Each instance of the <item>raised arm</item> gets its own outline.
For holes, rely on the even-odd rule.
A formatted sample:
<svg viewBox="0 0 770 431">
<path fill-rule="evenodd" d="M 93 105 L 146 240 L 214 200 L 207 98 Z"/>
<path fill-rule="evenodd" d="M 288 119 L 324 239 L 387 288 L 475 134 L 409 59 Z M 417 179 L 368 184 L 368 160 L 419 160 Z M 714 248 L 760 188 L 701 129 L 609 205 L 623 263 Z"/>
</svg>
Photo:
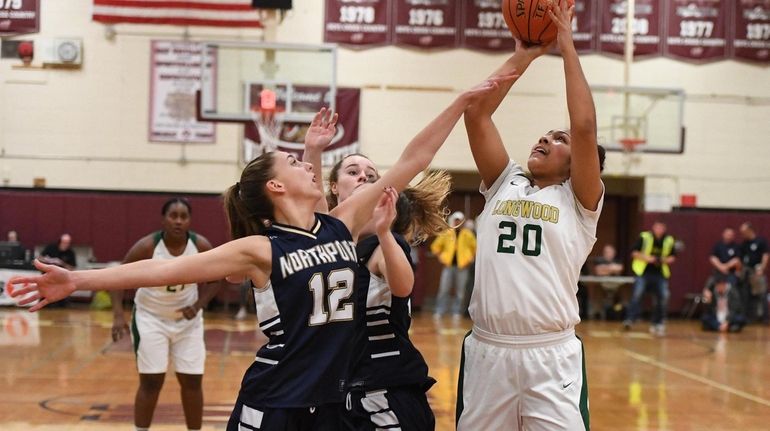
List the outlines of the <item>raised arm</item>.
<svg viewBox="0 0 770 431">
<path fill-rule="evenodd" d="M 183 284 L 219 280 L 231 274 L 247 274 L 257 286 L 265 285 L 271 272 L 271 249 L 269 239 L 263 236 L 251 236 L 229 242 L 209 251 L 203 253 L 166 260 L 147 259 L 115 267 L 97 270 L 71 271 L 34 261 L 35 267 L 44 273 L 38 276 L 26 277 L 14 277 L 7 281 L 9 285 L 25 285 L 20 289 L 13 289 L 11 294 L 14 298 L 34 291 L 34 294 L 19 303 L 23 305 L 40 299 L 39 303 L 30 308 L 30 311 L 36 311 L 53 302 L 63 299 L 76 290 L 118 290 L 145 286 Z"/>
<path fill-rule="evenodd" d="M 557 41 L 563 58 L 566 84 L 567 102 L 570 121 L 571 152 L 570 175 L 573 189 L 576 197 L 583 207 L 590 210 L 596 210 L 603 191 L 600 176 L 600 165 L 597 147 L 597 138 L 596 113 L 591 91 L 583 72 L 572 36 L 571 20 L 574 10 L 574 6 L 568 7 L 566 0 L 561 0 L 553 9 L 548 11 L 549 15 L 558 29 Z"/>
<path fill-rule="evenodd" d="M 402 191 L 415 176 L 427 168 L 438 150 L 446 139 L 467 107 L 478 100 L 486 94 L 498 88 L 501 84 L 511 81 L 517 77 L 516 75 L 507 75 L 486 80 L 477 86 L 462 93 L 442 112 L 411 140 L 404 150 L 397 162 L 371 187 L 364 188 L 347 199 L 332 211 L 332 214 L 342 220 L 356 237 L 359 231 L 371 217 L 372 211 L 381 195 L 386 187 L 392 187 L 398 192 Z"/>
<path fill-rule="evenodd" d="M 322 167 L 322 153 L 331 143 L 336 133 L 336 124 L 338 120 L 338 113 L 333 113 L 324 106 L 315 116 L 305 136 L 304 144 L 305 148 L 302 159 L 305 162 L 311 163 L 316 177 L 316 187 L 325 195 Z M 320 199 L 315 212 L 325 213 L 329 212 L 326 199 Z"/>
<path fill-rule="evenodd" d="M 406 298 L 411 294 L 414 284 L 414 272 L 404 251 L 398 243 L 391 230 L 392 223 L 396 216 L 396 203 L 399 194 L 391 187 L 382 197 L 374 211 L 373 216 L 376 232 L 380 244 L 370 260 L 370 270 L 375 269 L 375 273 L 384 277 L 392 294 L 397 297 Z"/>
<path fill-rule="evenodd" d="M 498 88 L 492 91 L 476 103 L 469 106 L 465 112 L 464 120 L 472 154 L 483 182 L 489 188 L 508 165 L 509 157 L 497 128 L 491 118 L 515 82 L 515 79 L 501 84 Z M 504 64 L 494 71 L 490 77 L 513 74 L 523 74 L 533 60 L 547 51 L 550 46 L 537 46 L 526 48 L 520 40 L 516 40 L 516 46 L 515 53 Z"/>
</svg>

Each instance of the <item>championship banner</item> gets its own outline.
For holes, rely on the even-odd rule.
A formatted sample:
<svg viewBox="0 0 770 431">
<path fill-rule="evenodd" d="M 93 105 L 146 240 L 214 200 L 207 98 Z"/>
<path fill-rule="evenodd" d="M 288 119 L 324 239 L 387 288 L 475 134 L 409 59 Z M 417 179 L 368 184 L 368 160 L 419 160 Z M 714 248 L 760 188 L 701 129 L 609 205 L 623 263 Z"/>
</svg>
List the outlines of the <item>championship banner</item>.
<svg viewBox="0 0 770 431">
<path fill-rule="evenodd" d="M 339 119 L 337 125 L 337 133 L 330 146 L 323 152 L 323 166 L 331 166 L 343 157 L 360 150 L 359 139 L 360 89 L 354 88 L 338 88 L 335 103 Z M 316 113 L 323 107 L 328 105 L 328 87 L 294 85 L 292 89 L 292 113 Z M 304 138 L 310 123 L 294 122 L 285 121 L 278 131 L 275 149 L 291 153 L 300 158 L 304 150 Z M 257 150 L 250 153 L 254 158 L 270 150 L 260 137 L 258 129 L 254 122 L 244 124 L 244 145 L 251 145 Z M 249 94 L 251 95 L 250 106 L 258 105 L 257 99 L 261 89 L 261 84 L 252 84 Z M 279 88 L 276 92 L 276 106 L 286 106 L 286 92 Z"/>
<path fill-rule="evenodd" d="M 215 143 L 215 124 L 211 122 L 199 122 L 196 116 L 196 92 L 200 87 L 202 69 L 201 65 L 203 44 L 192 42 L 166 41 L 153 41 L 151 45 L 151 68 L 149 140 L 155 142 L 186 143 Z M 216 58 L 211 53 L 207 58 Z"/>
<path fill-rule="evenodd" d="M 735 0 L 736 4 L 732 22 L 733 56 L 738 59 L 767 63 L 770 62 L 770 0 Z"/>
<path fill-rule="evenodd" d="M 667 56 L 680 59 L 707 61 L 713 61 L 725 59 L 727 55 L 726 30 L 730 12 L 729 0 L 668 0 L 667 21 L 667 34 L 665 42 L 665 52 Z"/>
<path fill-rule="evenodd" d="M 637 0 L 635 4 L 635 16 L 633 25 L 634 37 L 634 56 L 649 56 L 660 55 L 662 51 L 661 5 L 663 0 Z M 599 40 L 599 50 L 603 53 L 623 55 L 626 35 L 626 26 L 627 4 L 626 0 L 602 0 L 600 8 L 601 22 Z"/>
<path fill-rule="evenodd" d="M 19 35 L 39 32 L 39 21 L 40 15 L 39 0 L 0 0 L 0 36 L 13 35 Z"/>
<path fill-rule="evenodd" d="M 394 0 L 393 12 L 394 22 L 393 38 L 395 44 L 425 48 L 457 48 L 460 44 L 460 33 L 459 29 L 461 5 L 461 0 Z"/>
<path fill-rule="evenodd" d="M 391 0 L 326 0 L 324 34 L 324 41 L 328 43 L 336 43 L 348 45 L 373 46 L 389 44 L 391 40 Z"/>
<path fill-rule="evenodd" d="M 596 51 L 598 42 L 597 33 L 596 0 L 576 0 L 574 15 L 572 23 L 573 38 L 576 49 L 580 53 L 588 53 Z"/>
<path fill-rule="evenodd" d="M 464 0 L 463 4 L 462 17 L 462 46 L 466 48 L 492 51 L 513 52 L 515 47 L 515 43 L 502 15 L 502 0 Z"/>
</svg>

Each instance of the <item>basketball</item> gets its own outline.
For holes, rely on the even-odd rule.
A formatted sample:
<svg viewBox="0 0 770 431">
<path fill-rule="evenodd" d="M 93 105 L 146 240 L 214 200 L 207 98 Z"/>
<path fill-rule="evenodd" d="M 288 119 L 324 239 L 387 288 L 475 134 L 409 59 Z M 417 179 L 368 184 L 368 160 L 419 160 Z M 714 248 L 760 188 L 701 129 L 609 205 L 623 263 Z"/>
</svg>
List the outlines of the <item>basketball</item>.
<svg viewBox="0 0 770 431">
<path fill-rule="evenodd" d="M 559 0 L 503 0 L 502 5 L 502 12 L 507 25 L 513 36 L 528 44 L 533 45 L 548 44 L 557 38 L 557 28 L 550 18 L 547 12 L 549 5 Z M 574 0 L 568 0 L 569 7 L 574 5 Z"/>
</svg>

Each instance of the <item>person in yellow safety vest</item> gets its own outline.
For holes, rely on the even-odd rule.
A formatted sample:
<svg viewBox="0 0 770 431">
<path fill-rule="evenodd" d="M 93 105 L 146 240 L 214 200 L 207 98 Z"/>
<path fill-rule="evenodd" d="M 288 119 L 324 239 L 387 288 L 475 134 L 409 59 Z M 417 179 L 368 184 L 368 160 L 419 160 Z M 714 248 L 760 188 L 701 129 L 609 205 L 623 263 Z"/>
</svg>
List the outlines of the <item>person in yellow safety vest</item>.
<svg viewBox="0 0 770 431">
<path fill-rule="evenodd" d="M 460 316 L 464 313 L 463 307 L 469 273 L 469 266 L 475 260 L 476 244 L 476 238 L 472 231 L 464 226 L 465 216 L 462 212 L 456 211 L 449 216 L 448 224 L 453 227 L 463 225 L 456 229 L 451 228 L 438 235 L 430 247 L 432 253 L 437 256 L 439 261 L 444 267 L 442 271 L 436 301 L 436 306 L 434 316 L 438 317 L 450 311 L 450 292 L 454 286 L 455 293 L 451 306 L 451 313 L 455 316 Z"/>
<path fill-rule="evenodd" d="M 639 317 L 640 313 L 640 305 L 643 295 L 647 288 L 651 289 L 656 298 L 656 303 L 652 318 L 651 332 L 656 335 L 661 336 L 665 334 L 665 320 L 669 296 L 669 281 L 671 274 L 670 265 L 676 261 L 674 236 L 666 234 L 666 224 L 660 221 L 655 221 L 650 231 L 642 231 L 632 251 L 632 270 L 636 277 L 632 296 L 626 317 L 623 323 L 625 329 L 629 330 Z"/>
</svg>

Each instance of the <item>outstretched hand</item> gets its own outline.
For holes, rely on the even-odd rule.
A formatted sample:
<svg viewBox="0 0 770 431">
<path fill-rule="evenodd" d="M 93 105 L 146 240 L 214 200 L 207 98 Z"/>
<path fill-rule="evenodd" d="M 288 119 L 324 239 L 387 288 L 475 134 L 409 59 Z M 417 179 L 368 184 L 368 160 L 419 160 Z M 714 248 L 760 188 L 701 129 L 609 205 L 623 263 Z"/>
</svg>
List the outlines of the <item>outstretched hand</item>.
<svg viewBox="0 0 770 431">
<path fill-rule="evenodd" d="M 502 84 L 512 82 L 518 79 L 521 76 L 514 71 L 510 74 L 493 76 L 485 80 L 473 87 L 463 92 L 460 97 L 464 99 L 467 103 L 469 105 L 473 104 L 493 92 L 499 89 Z"/>
<path fill-rule="evenodd" d="M 323 107 L 315 116 L 308 129 L 304 140 L 306 151 L 316 151 L 320 153 L 330 145 L 336 133 L 336 126 L 338 119 L 338 114 L 331 111 Z"/>
<path fill-rule="evenodd" d="M 570 6 L 566 0 L 555 0 L 547 11 L 551 19 L 558 29 L 557 40 L 559 46 L 562 50 L 574 46 L 571 21 L 573 16 L 575 7 L 574 4 Z"/>
<path fill-rule="evenodd" d="M 21 276 L 13 277 L 7 282 L 7 288 L 11 297 L 17 297 L 28 295 L 19 301 L 19 305 L 26 305 L 39 300 L 37 304 L 33 305 L 29 310 L 31 313 L 37 311 L 51 303 L 67 298 L 77 288 L 71 278 L 71 272 L 57 266 L 45 264 L 35 259 L 34 266 L 44 274 L 37 276 L 25 277 Z M 13 285 L 22 285 L 21 289 L 15 289 Z"/>
<path fill-rule="evenodd" d="M 390 231 L 390 227 L 395 219 L 396 215 L 396 203 L 398 199 L 398 192 L 392 187 L 386 187 L 375 208 L 372 215 L 376 233 L 379 235 Z"/>
</svg>

